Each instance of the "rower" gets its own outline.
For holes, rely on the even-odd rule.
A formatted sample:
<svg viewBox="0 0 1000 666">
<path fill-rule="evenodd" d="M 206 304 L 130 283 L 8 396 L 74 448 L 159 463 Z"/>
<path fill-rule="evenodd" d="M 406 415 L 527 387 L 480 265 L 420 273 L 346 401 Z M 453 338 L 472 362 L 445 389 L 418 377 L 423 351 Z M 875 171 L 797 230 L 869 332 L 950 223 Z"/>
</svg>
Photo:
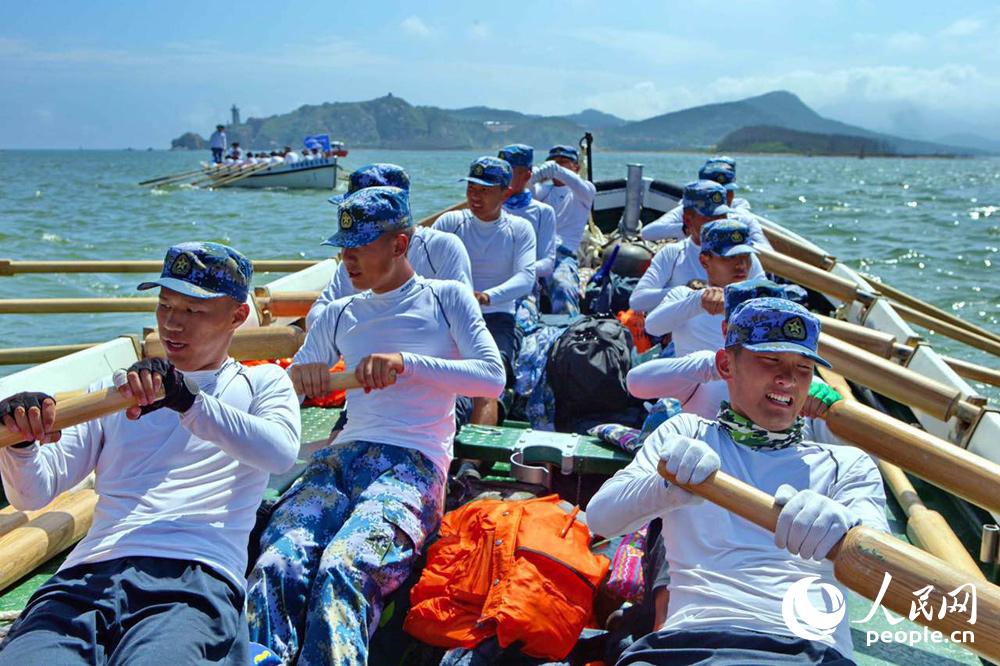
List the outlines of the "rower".
<svg viewBox="0 0 1000 666">
<path fill-rule="evenodd" d="M 699 260 L 707 274 L 708 286 L 696 290 L 685 284 L 668 290 L 661 303 L 648 314 L 645 320 L 646 331 L 655 337 L 671 334 L 677 358 L 699 350 L 717 350 L 723 346 L 722 326 L 725 303 L 723 290 L 727 285 L 746 280 L 751 265 L 750 258 L 756 251 L 749 241 L 749 228 L 741 221 L 722 219 L 702 226 Z"/>
<path fill-rule="evenodd" d="M 724 290 L 724 316 L 699 315 L 692 320 L 709 320 L 717 326 L 718 336 L 716 344 L 704 325 L 696 330 L 705 333 L 699 338 L 689 335 L 683 327 L 675 328 L 674 344 L 686 350 L 674 357 L 653 359 L 631 369 L 625 379 L 630 394 L 643 400 L 657 400 L 661 398 L 676 398 L 681 404 L 681 410 L 706 418 L 713 418 L 719 411 L 719 405 L 729 398 L 729 388 L 723 380 L 716 365 L 716 353 L 722 346 L 729 318 L 743 302 L 755 298 L 787 298 L 787 289 L 764 278 L 730 283 Z M 831 432 L 822 418 L 837 393 L 820 378 L 814 377 L 803 412 L 805 439 L 830 444 L 842 444 L 841 440 Z M 665 317 L 660 313 L 654 326 L 662 325 Z M 647 318 L 646 325 L 648 331 L 650 322 Z"/>
<path fill-rule="evenodd" d="M 725 218 L 730 211 L 725 205 L 725 187 L 712 181 L 696 181 L 685 185 L 682 202 L 683 210 L 683 222 L 687 237 L 682 241 L 665 246 L 655 256 L 631 295 L 629 301 L 631 309 L 640 312 L 649 312 L 659 304 L 670 288 L 686 284 L 695 279 L 704 281 L 708 278 L 700 259 L 701 229 L 706 223 Z M 756 257 L 751 257 L 751 266 L 748 277 L 752 278 L 762 276 L 764 271 Z"/>
<path fill-rule="evenodd" d="M 500 351 L 507 374 L 507 387 L 513 386 L 515 365 L 521 342 L 515 319 L 515 302 L 530 293 L 534 285 L 536 256 L 535 235 L 530 223 L 502 209 L 512 175 L 510 164 L 495 157 L 481 157 L 471 163 L 468 177 L 461 179 L 468 182 L 466 190 L 468 209 L 446 212 L 434 222 L 433 228 L 453 233 L 463 242 L 471 261 L 473 289 L 482 309 L 485 322 Z M 492 425 L 502 420 L 498 401 L 476 398 L 471 419 L 473 423 Z"/>
<path fill-rule="evenodd" d="M 741 218 L 750 228 L 750 240 L 755 246 L 771 249 L 771 245 L 762 231 L 760 218 L 749 212 L 749 204 L 744 198 L 734 198 L 734 193 L 737 187 L 735 183 L 735 162 L 730 157 L 720 156 L 708 160 L 701 168 L 698 173 L 699 180 L 709 180 L 721 184 L 726 190 L 726 204 L 730 209 L 729 216 Z M 643 226 L 639 233 L 642 239 L 652 241 L 675 239 L 681 239 L 685 236 L 683 220 L 683 205 L 679 205 L 657 219 Z"/>
<path fill-rule="evenodd" d="M 0 402 L 0 412 L 8 429 L 22 433 L 25 443 L 0 450 L 0 472 L 7 497 L 18 510 L 39 509 L 95 472 L 98 498 L 92 527 L 55 574 L 33 596 L 12 627 L 0 654 L 0 664 L 163 663 L 206 663 L 249 664 L 244 598 L 247 543 L 270 473 L 284 473 L 294 464 L 299 450 L 300 422 L 298 401 L 290 378 L 277 365 L 243 366 L 227 355 L 233 333 L 248 314 L 246 302 L 253 264 L 234 249 L 214 243 L 184 243 L 168 249 L 160 279 L 140 284 L 139 289 L 159 288 L 157 324 L 167 358 L 146 358 L 96 384 L 94 390 L 117 386 L 122 395 L 137 397 L 138 406 L 53 433 L 52 426 L 61 406 L 44 393 L 21 393 Z M 161 386 L 166 396 L 155 398 Z"/>
<path fill-rule="evenodd" d="M 557 252 L 552 276 L 546 284 L 553 314 L 578 314 L 580 294 L 579 265 L 577 254 L 587 226 L 596 191 L 594 184 L 580 176 L 579 153 L 574 147 L 563 145 L 557 145 L 550 148 L 545 164 L 533 169 L 528 185 L 534 188 L 534 198 L 553 207 L 556 217 Z"/>
<path fill-rule="evenodd" d="M 408 250 L 407 257 L 416 274 L 428 278 L 457 280 L 472 288 L 471 266 L 468 254 L 462 242 L 453 234 L 422 226 L 416 226 Z M 409 191 L 410 183 L 408 175 L 402 167 L 386 163 L 377 163 L 364 166 L 350 174 L 347 194 L 335 195 L 327 201 L 338 206 L 350 195 L 366 187 L 377 186 L 390 186 Z M 352 282 L 345 263 L 341 261 L 329 284 L 309 310 L 306 320 L 307 327 L 311 327 L 330 303 L 337 299 L 358 293 Z"/>
<path fill-rule="evenodd" d="M 335 444 L 317 451 L 301 478 L 282 496 L 261 539 L 261 554 L 250 576 L 247 600 L 251 639 L 268 647 L 286 663 L 367 664 L 368 639 L 377 626 L 383 600 L 407 578 L 427 539 L 442 518 L 447 473 L 453 452 L 455 394 L 496 398 L 504 388 L 503 365 L 472 292 L 459 282 L 417 277 L 406 258 L 413 227 L 406 191 L 392 187 L 369 187 L 348 196 L 341 205 L 338 231 L 329 242 L 341 247 L 357 294 L 331 303 L 315 323 L 288 370 L 298 392 L 310 397 L 325 395 L 331 388 L 329 368 L 342 356 L 366 390 L 348 393 L 347 404 L 352 416 Z"/>
<path fill-rule="evenodd" d="M 816 364 L 828 365 L 816 352 L 820 326 L 818 320 L 801 306 L 782 299 L 758 298 L 744 302 L 731 319 L 724 349 L 716 354 L 721 375 L 728 385 L 731 402 L 724 403 L 714 421 L 684 413 L 667 420 L 649 436 L 633 461 L 603 485 L 586 507 L 589 527 L 605 538 L 630 532 L 657 517 L 663 518 L 663 540 L 670 573 L 668 615 L 657 630 L 634 643 L 622 656 L 617 666 L 636 664 L 749 663 L 848 663 L 853 651 L 850 627 L 846 616 L 831 634 L 813 641 L 795 637 L 783 619 L 782 602 L 792 584 L 814 575 L 816 591 L 821 584 L 836 586 L 844 599 L 847 593 L 834 577 L 832 562 L 824 559 L 851 527 L 860 524 L 887 532 L 882 480 L 874 461 L 858 448 L 815 443 L 803 438 L 800 414 Z M 782 507 L 774 535 L 665 481 L 656 470 L 661 459 L 681 483 L 699 484 L 719 469 L 773 496 Z M 828 613 L 834 611 L 830 597 L 816 592 L 809 599 Z"/>
<path fill-rule="evenodd" d="M 504 210 L 511 214 L 525 219 L 532 225 L 536 239 L 536 260 L 534 265 L 537 281 L 544 283 L 553 273 L 556 257 L 556 214 L 552 206 L 534 199 L 532 188 L 528 188 L 527 184 L 532 175 L 533 155 L 533 147 L 522 144 L 514 144 L 503 147 L 497 157 L 508 162 L 512 168 L 512 179 L 507 193 L 508 197 L 503 205 Z"/>
</svg>

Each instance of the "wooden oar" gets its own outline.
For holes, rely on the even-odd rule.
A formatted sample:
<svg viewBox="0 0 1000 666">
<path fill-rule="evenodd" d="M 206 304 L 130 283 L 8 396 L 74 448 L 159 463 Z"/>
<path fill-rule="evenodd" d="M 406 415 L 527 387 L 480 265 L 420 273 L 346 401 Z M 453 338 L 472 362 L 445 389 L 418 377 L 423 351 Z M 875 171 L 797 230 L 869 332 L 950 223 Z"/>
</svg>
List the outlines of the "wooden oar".
<svg viewBox="0 0 1000 666">
<path fill-rule="evenodd" d="M 213 188 L 220 187 L 234 183 L 249 177 L 259 172 L 265 171 L 272 166 L 277 166 L 269 163 L 254 164 L 248 169 L 244 170 L 237 174 L 229 176 L 219 179 L 206 185 Z"/>
<path fill-rule="evenodd" d="M 828 295 L 845 302 L 859 302 L 866 305 L 874 302 L 875 295 L 860 288 L 854 283 L 792 258 L 763 248 L 758 248 L 759 257 L 763 267 L 768 271 L 795 282 L 803 286 Z M 930 328 L 947 336 L 996 355 L 1000 356 L 1000 343 L 990 338 L 977 335 L 899 304 L 893 306 L 903 318 L 913 323 Z"/>
<path fill-rule="evenodd" d="M 885 607 L 903 616 L 909 617 L 915 592 L 931 587 L 928 603 L 935 611 L 948 601 L 947 593 L 966 585 L 974 586 L 978 605 L 976 623 L 970 626 L 968 613 L 931 613 L 931 620 L 919 612 L 914 621 L 950 636 L 953 632 L 974 631 L 976 641 L 963 645 L 989 659 L 1000 660 L 1000 588 L 955 569 L 947 563 L 890 535 L 862 526 L 853 527 L 827 556 L 834 564 L 834 575 L 845 586 L 873 601 L 877 597 L 887 572 L 892 580 L 882 600 Z M 679 485 L 762 528 L 771 532 L 775 530 L 781 509 L 769 495 L 721 471 L 698 485 Z M 661 460 L 658 468 L 659 474 L 672 483 L 677 483 Z"/>
<path fill-rule="evenodd" d="M 227 176 L 235 175 L 245 168 L 252 166 L 247 163 L 241 162 L 232 164 L 203 170 L 201 174 L 188 184 L 199 187 Z"/>
<path fill-rule="evenodd" d="M 982 580 L 986 580 L 980 568 L 944 518 L 939 512 L 928 509 L 924 504 L 909 479 L 901 468 L 884 460 L 878 460 L 878 464 L 884 480 L 907 516 L 906 532 L 911 542 L 969 575 Z M 841 394 L 845 400 L 855 400 L 852 390 L 844 377 L 826 368 L 820 367 L 819 371 L 824 380 Z"/>
<path fill-rule="evenodd" d="M 4 589 L 56 555 L 79 541 L 87 532 L 92 524 L 98 496 L 92 489 L 84 489 L 64 494 L 30 521 L 0 537 L 0 590 Z"/>
<path fill-rule="evenodd" d="M 56 419 L 51 432 L 57 431 L 116 412 L 121 411 L 137 404 L 136 399 L 123 397 L 114 387 L 102 390 L 71 397 L 65 400 L 57 402 Z M 18 433 L 13 433 L 2 427 L 0 431 L 0 447 L 5 447 L 23 441 L 23 437 Z"/>
<path fill-rule="evenodd" d="M 906 362 L 913 354 L 915 347 L 897 342 L 895 336 L 879 331 L 822 315 L 815 315 L 820 319 L 823 332 L 886 359 L 897 359 Z M 941 359 L 959 375 L 965 378 L 1000 387 L 1000 371 L 944 355 L 938 354 Z"/>
<path fill-rule="evenodd" d="M 990 338 L 1000 342 L 1000 334 L 985 329 L 944 310 L 909 295 L 897 289 L 886 283 L 867 275 L 863 275 L 876 289 L 889 298 L 897 304 L 907 307 L 911 310 L 920 312 L 935 320 L 943 321 L 982 337 Z"/>
<path fill-rule="evenodd" d="M 959 390 L 931 379 L 822 332 L 819 341 L 819 354 L 832 364 L 835 371 L 892 399 L 920 410 L 941 421 L 947 421 L 954 416 L 968 423 L 974 422 L 983 408 L 967 400 Z"/>
<path fill-rule="evenodd" d="M 43 260 L 22 260 L 0 259 L 0 276 L 11 276 L 19 274 L 82 273 L 158 273 L 162 270 L 163 262 L 159 260 Z M 253 261 L 254 271 L 259 272 L 292 273 L 308 268 L 316 264 L 319 260 L 257 260 Z"/>
<path fill-rule="evenodd" d="M 43 363 L 87 349 L 101 343 L 81 343 L 75 344 L 0 349 L 0 365 L 23 365 Z"/>
<path fill-rule="evenodd" d="M 75 493 L 88 489 L 93 489 L 95 484 L 95 478 L 92 473 L 82 482 L 75 487 L 63 493 L 57 497 L 47 506 L 37 510 L 28 510 L 22 511 L 10 506 L 0 509 L 0 537 L 50 511 L 58 510 L 63 502 Z"/>
<path fill-rule="evenodd" d="M 886 460 L 947 491 L 989 511 L 1000 513 L 1000 465 L 960 447 L 854 401 L 842 400 L 831 406 L 824 419 L 833 433 L 877 457 Z"/>
<path fill-rule="evenodd" d="M 204 172 L 204 167 L 198 167 L 200 168 L 184 172 L 181 172 L 139 182 L 138 186 L 157 185 L 169 181 L 186 178 L 196 174 Z"/>
<path fill-rule="evenodd" d="M 62 298 L 40 299 L 12 299 L 0 300 L 0 314 L 53 314 L 76 313 L 139 312 L 151 312 L 155 310 L 158 302 L 158 297 L 123 297 L 121 298 Z M 276 316 L 303 316 L 318 296 L 320 292 L 278 292 L 269 297 L 258 299 L 258 304 L 269 309 Z"/>
<path fill-rule="evenodd" d="M 237 360 L 253 360 L 291 357 L 298 351 L 305 339 L 305 332 L 295 326 L 269 326 L 258 328 L 237 329 L 229 348 L 229 355 Z M 146 336 L 143 346 L 143 357 L 165 357 L 165 351 L 158 333 L 154 332 Z"/>
<path fill-rule="evenodd" d="M 775 251 L 794 258 L 826 271 L 830 270 L 836 263 L 836 258 L 824 252 L 815 249 L 805 244 L 776 227 L 770 224 L 762 224 L 761 228 L 765 236 L 771 244 Z"/>
</svg>

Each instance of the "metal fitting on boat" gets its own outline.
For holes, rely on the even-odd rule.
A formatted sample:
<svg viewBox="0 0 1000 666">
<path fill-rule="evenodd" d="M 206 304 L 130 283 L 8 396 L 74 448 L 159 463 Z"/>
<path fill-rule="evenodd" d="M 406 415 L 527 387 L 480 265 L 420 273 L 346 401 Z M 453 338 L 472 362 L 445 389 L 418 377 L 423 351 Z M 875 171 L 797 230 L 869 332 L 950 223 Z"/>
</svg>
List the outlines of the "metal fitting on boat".
<svg viewBox="0 0 1000 666">
<path fill-rule="evenodd" d="M 627 164 L 626 197 L 623 215 L 620 225 L 621 234 L 623 238 L 634 238 L 639 234 L 640 216 L 644 194 L 643 169 L 643 164 Z"/>
<path fill-rule="evenodd" d="M 993 524 L 983 524 L 979 559 L 983 563 L 993 563 L 997 562 L 998 556 L 998 545 L 1000 545 L 1000 526 Z"/>
</svg>

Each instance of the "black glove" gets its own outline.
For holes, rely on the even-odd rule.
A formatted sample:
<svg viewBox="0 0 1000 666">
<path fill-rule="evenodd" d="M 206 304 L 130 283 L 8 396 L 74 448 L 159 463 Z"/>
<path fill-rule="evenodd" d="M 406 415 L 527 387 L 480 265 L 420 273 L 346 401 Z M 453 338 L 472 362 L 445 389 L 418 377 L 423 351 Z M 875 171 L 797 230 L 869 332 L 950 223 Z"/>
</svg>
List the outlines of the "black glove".
<svg viewBox="0 0 1000 666">
<path fill-rule="evenodd" d="M 15 419 L 15 413 L 18 407 L 22 407 L 26 412 L 32 407 L 37 407 L 40 411 L 42 408 L 42 403 L 47 399 L 53 399 L 50 395 L 40 392 L 22 392 L 13 395 L 0 401 L 0 421 L 5 416 L 10 416 L 11 419 Z M 32 444 L 34 440 L 27 440 L 11 446 L 18 448 L 22 448 Z"/>
<path fill-rule="evenodd" d="M 146 358 L 129 367 L 126 371 L 140 373 L 144 370 L 161 376 L 164 392 L 164 398 L 141 408 L 141 414 L 146 414 L 164 407 L 171 409 L 180 413 L 186 412 L 193 404 L 199 392 L 197 385 L 185 379 L 184 375 L 167 360 L 162 358 Z"/>
</svg>

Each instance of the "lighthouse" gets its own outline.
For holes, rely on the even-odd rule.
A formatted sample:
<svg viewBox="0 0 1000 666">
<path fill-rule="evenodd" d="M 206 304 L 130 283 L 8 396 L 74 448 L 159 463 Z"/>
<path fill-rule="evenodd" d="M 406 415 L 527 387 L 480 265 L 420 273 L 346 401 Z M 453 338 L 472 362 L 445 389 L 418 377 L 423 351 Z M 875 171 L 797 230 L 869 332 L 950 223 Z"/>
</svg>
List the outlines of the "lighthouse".
<svg viewBox="0 0 1000 666">
<path fill-rule="evenodd" d="M 240 112 L 238 107 L 234 103 L 231 108 L 231 125 L 236 126 L 240 124 Z"/>
</svg>

